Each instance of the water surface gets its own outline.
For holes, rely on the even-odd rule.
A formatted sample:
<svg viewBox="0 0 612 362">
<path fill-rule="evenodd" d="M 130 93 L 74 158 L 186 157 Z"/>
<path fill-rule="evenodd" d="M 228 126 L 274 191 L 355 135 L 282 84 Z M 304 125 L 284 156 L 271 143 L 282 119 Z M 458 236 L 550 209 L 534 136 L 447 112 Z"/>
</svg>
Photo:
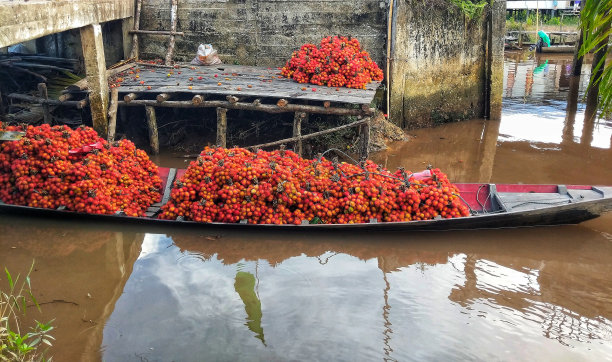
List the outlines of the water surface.
<svg viewBox="0 0 612 362">
<path fill-rule="evenodd" d="M 31 312 L 39 320 L 55 319 L 57 341 L 52 351 L 56 360 L 155 361 L 248 361 L 305 360 L 321 361 L 490 360 L 612 360 L 612 214 L 577 225 L 499 230 L 396 233 L 245 233 L 209 229 L 193 230 L 128 227 L 115 224 L 80 224 L 75 222 L 3 216 L 0 220 L 0 264 L 15 272 L 23 271 L 36 259 L 32 280 L 36 297 L 42 302 L 43 315 Z M 474 120 L 410 132 L 410 141 L 393 144 L 391 149 L 374 157 L 390 169 L 401 165 L 415 172 L 431 164 L 444 170 L 455 182 L 590 184 L 612 185 L 611 122 L 584 122 L 584 105 L 579 103 L 576 114 L 568 118 L 565 101 L 569 90 L 569 56 L 531 58 L 510 54 L 505 61 L 504 103 L 501 121 Z M 582 81 L 578 92 L 583 94 L 586 83 Z"/>
</svg>

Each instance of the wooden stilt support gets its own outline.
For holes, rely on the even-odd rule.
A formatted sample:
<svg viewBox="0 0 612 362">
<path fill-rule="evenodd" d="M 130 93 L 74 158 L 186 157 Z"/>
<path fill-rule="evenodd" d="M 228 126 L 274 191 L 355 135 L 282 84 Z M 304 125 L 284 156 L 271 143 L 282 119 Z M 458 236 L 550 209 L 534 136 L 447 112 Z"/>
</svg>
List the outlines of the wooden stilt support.
<svg viewBox="0 0 612 362">
<path fill-rule="evenodd" d="M 216 141 L 218 146 L 223 147 L 227 147 L 226 139 L 227 135 L 227 109 L 219 107 L 217 110 L 217 134 Z"/>
<path fill-rule="evenodd" d="M 0 116 L 7 114 L 6 113 L 6 112 L 3 100 L 1 90 L 0 93 Z"/>
<path fill-rule="evenodd" d="M 145 111 L 149 130 L 150 144 L 152 151 L 155 155 L 159 154 L 159 145 L 158 132 L 156 116 L 155 108 L 151 106 L 145 106 Z"/>
<path fill-rule="evenodd" d="M 72 93 L 63 93 L 65 94 L 61 94 L 58 98 L 58 100 L 62 102 L 71 100 L 74 97 Z"/>
<path fill-rule="evenodd" d="M 365 123 L 362 124 L 359 129 L 360 135 L 360 156 L 362 160 L 366 160 L 369 155 L 370 133 L 370 117 L 368 117 Z"/>
<path fill-rule="evenodd" d="M 237 97 L 232 95 L 228 95 L 227 97 L 226 95 L 226 99 L 229 100 L 227 101 L 233 104 L 237 103 L 237 102 L 241 99 Z"/>
<path fill-rule="evenodd" d="M 106 68 L 101 26 L 98 24 L 84 26 L 80 30 L 82 47 L 87 78 L 87 84 L 90 91 L 89 98 L 93 127 L 101 137 L 106 138 L 108 130 L 107 117 L 109 93 L 106 72 Z"/>
<path fill-rule="evenodd" d="M 205 98 L 203 95 L 194 95 L 192 99 L 192 104 L 194 105 L 198 105 L 203 103 Z"/>
<path fill-rule="evenodd" d="M 132 36 L 132 50 L 131 50 L 129 58 L 132 58 L 139 59 L 138 37 L 137 33 L 133 33 Z M 141 9 L 142 5 L 142 0 L 137 0 L 136 3 L 136 8 L 134 16 L 134 30 L 139 30 L 140 18 Z"/>
<path fill-rule="evenodd" d="M 124 98 L 123 98 L 126 103 L 129 103 L 134 100 L 138 98 L 139 95 L 135 93 L 130 93 L 126 95 L 124 95 Z"/>
<path fill-rule="evenodd" d="M 175 44 L 175 35 L 171 33 L 170 37 L 168 49 L 165 60 L 165 65 L 170 65 L 173 63 L 173 59 Z M 177 24 L 177 18 L 178 0 L 171 0 L 171 32 L 176 32 Z"/>
<path fill-rule="evenodd" d="M 54 105 L 68 106 L 75 107 L 78 109 L 84 108 L 87 104 L 87 98 L 80 101 L 63 101 L 45 98 L 38 97 L 22 94 L 10 93 L 12 94 L 7 95 L 7 98 L 20 100 L 26 102 L 43 104 Z"/>
<path fill-rule="evenodd" d="M 304 112 L 296 112 L 294 116 L 293 129 L 293 137 L 297 139 L 295 146 L 295 152 L 302 157 L 303 149 L 301 127 L 303 121 L 307 119 L 308 114 Z"/>
<path fill-rule="evenodd" d="M 107 140 L 109 142 L 113 142 L 115 137 L 116 129 L 117 116 L 118 102 L 118 95 L 119 91 L 118 88 L 113 88 L 111 91 L 111 97 L 109 109 L 109 128 Z"/>
<path fill-rule="evenodd" d="M 158 103 L 162 103 L 170 99 L 171 98 L 171 94 L 165 93 L 161 93 L 156 96 L 156 99 Z"/>
<path fill-rule="evenodd" d="M 43 114 L 43 122 L 46 124 L 51 124 L 51 117 L 49 105 L 48 103 L 44 103 L 42 104 Z M 39 96 L 45 100 L 48 100 L 48 94 L 47 87 L 45 83 L 39 83 L 38 86 Z"/>
</svg>

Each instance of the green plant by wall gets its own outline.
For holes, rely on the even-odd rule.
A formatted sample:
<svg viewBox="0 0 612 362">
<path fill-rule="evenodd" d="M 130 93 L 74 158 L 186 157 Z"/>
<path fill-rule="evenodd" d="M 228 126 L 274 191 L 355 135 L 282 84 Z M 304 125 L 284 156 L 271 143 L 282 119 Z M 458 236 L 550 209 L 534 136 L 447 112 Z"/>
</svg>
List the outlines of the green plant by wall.
<svg viewBox="0 0 612 362">
<path fill-rule="evenodd" d="M 476 1 L 478 0 L 450 0 L 450 2 L 462 10 L 466 17 L 471 20 L 477 18 L 481 16 L 485 7 L 490 3 L 486 0 Z"/>
<path fill-rule="evenodd" d="M 47 323 L 43 323 L 35 320 L 35 326 L 31 328 L 31 331 L 26 333 L 22 332 L 22 327 L 23 319 L 26 315 L 26 311 L 28 303 L 33 303 L 40 311 L 40 306 L 31 292 L 30 275 L 33 269 L 34 262 L 24 279 L 20 281 L 20 274 L 14 278 L 5 267 L 6 280 L 8 284 L 5 290 L 4 285 L 0 291 L 0 361 L 40 361 L 45 360 L 44 354 L 54 338 L 50 334 L 54 327 L 51 325 L 51 321 Z"/>
</svg>

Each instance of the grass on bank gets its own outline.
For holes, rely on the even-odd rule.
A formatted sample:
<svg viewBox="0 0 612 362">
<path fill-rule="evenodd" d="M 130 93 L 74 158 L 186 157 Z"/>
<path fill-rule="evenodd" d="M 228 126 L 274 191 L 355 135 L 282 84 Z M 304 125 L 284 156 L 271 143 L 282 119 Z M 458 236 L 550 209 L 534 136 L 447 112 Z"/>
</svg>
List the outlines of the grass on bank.
<svg viewBox="0 0 612 362">
<path fill-rule="evenodd" d="M 31 288 L 30 275 L 34 266 L 34 262 L 22 280 L 20 273 L 14 277 L 5 267 L 6 284 L 0 288 L 0 361 L 47 361 L 51 359 L 44 357 L 54 338 L 49 334 L 53 330 L 52 321 L 45 323 L 34 320 L 34 327 L 30 327 L 30 332 L 23 331 L 24 324 L 28 323 L 26 311 L 29 303 L 33 303 L 40 312 L 40 307 L 33 294 Z"/>
</svg>

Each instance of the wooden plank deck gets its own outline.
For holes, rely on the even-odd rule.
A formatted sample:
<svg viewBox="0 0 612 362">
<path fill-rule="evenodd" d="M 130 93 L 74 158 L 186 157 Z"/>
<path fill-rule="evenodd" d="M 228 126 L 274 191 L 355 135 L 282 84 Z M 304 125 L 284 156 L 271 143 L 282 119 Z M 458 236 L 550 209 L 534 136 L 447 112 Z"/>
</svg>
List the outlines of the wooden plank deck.
<svg viewBox="0 0 612 362">
<path fill-rule="evenodd" d="M 292 100 L 323 102 L 331 102 L 341 104 L 369 105 L 373 100 L 380 82 L 371 82 L 366 89 L 352 89 L 344 87 L 337 88 L 307 84 L 300 84 L 291 79 L 280 76 L 280 70 L 274 68 L 228 65 L 221 65 L 212 66 L 197 66 L 185 65 L 178 68 L 163 68 L 138 65 L 113 77 L 110 82 L 116 83 L 119 78 L 123 78 L 119 88 L 120 93 L 135 93 L 153 97 L 161 93 L 191 95 L 220 96 L 224 97 L 229 95 L 241 98 L 272 98 Z"/>
</svg>

